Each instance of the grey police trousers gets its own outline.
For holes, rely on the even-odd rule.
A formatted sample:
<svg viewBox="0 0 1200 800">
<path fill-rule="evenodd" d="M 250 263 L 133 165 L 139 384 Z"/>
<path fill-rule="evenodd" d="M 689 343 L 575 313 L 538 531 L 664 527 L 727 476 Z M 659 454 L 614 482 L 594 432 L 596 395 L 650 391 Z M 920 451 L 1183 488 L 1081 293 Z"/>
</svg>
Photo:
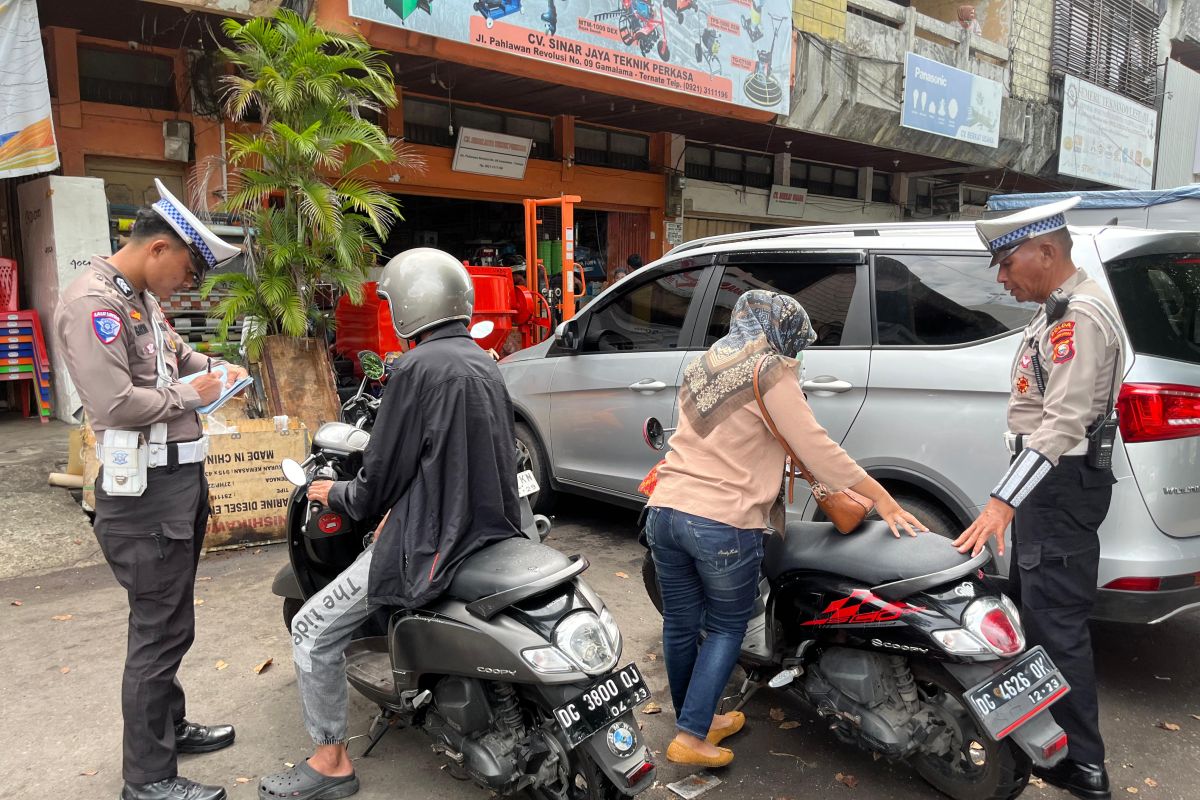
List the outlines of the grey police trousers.
<svg viewBox="0 0 1200 800">
<path fill-rule="evenodd" d="M 293 652 L 303 716 L 308 733 L 317 745 L 340 744 L 347 740 L 348 693 L 345 652 L 355 630 L 368 618 L 367 585 L 374 545 L 372 544 L 341 574 L 307 601 L 292 620 Z"/>
</svg>

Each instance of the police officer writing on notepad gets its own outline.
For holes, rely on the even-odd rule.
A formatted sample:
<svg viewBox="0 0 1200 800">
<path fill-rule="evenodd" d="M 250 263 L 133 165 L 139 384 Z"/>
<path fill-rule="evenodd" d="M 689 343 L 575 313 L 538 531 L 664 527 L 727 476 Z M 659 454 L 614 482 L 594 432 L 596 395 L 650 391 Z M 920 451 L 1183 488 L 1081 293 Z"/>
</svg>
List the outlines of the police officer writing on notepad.
<svg viewBox="0 0 1200 800">
<path fill-rule="evenodd" d="M 1050 708 L 1055 719 L 1068 735 L 1069 757 L 1050 770 L 1033 769 L 1037 776 L 1084 799 L 1101 800 L 1111 797 L 1099 725 L 1093 656 L 1087 622 L 1095 602 L 1099 553 L 1098 529 L 1108 512 L 1114 480 L 1110 465 L 1116 429 L 1113 399 L 1123 373 L 1122 334 L 1111 298 L 1071 261 L 1072 240 L 1063 214 L 1079 202 L 1078 197 L 975 224 L 999 269 L 997 279 L 1018 300 L 1042 303 L 1026 328 L 1011 371 L 1005 441 L 1013 460 L 978 518 L 954 543 L 962 550 L 978 554 L 993 535 L 1003 555 L 1005 528 L 1013 521 L 1011 585 L 1030 644 L 1043 646 L 1069 682 L 1071 691 Z"/>
<path fill-rule="evenodd" d="M 96 482 L 94 530 L 107 561 L 127 594 L 130 610 L 127 653 L 122 686 L 124 800 L 223 800 L 224 788 L 199 784 L 176 775 L 176 754 L 212 752 L 234 743 L 233 726 L 203 726 L 186 721 L 184 693 L 175 674 L 194 637 L 194 581 L 209 511 L 204 466 L 207 444 L 196 409 L 218 399 L 222 389 L 222 373 L 203 374 L 186 384 L 180 376 L 209 372 L 216 361 L 192 350 L 168 324 L 157 300 L 199 283 L 205 271 L 237 255 L 240 250 L 218 239 L 156 180 L 161 200 L 137 214 L 129 242 L 110 258 L 94 256 L 89 267 L 65 290 L 55 321 L 70 373 L 97 439 L 101 470 Z M 243 368 L 226 365 L 227 385 L 245 375 Z"/>
</svg>

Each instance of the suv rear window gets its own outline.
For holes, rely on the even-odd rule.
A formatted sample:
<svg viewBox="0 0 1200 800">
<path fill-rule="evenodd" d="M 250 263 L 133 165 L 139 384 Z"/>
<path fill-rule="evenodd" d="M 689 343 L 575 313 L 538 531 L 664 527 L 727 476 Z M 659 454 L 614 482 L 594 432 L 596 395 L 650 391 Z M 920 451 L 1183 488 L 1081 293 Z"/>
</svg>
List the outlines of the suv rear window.
<svg viewBox="0 0 1200 800">
<path fill-rule="evenodd" d="M 1200 253 L 1145 256 L 1114 261 L 1106 265 L 1106 271 L 1134 349 L 1137 353 L 1193 363 L 1200 363 Z"/>
</svg>

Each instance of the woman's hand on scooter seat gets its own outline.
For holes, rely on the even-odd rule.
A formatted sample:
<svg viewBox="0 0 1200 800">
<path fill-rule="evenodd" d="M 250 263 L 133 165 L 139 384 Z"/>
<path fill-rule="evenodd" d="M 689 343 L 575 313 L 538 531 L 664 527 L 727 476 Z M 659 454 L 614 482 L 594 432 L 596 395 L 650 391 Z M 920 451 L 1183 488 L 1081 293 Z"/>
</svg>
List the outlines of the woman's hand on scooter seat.
<svg viewBox="0 0 1200 800">
<path fill-rule="evenodd" d="M 307 498 L 312 501 L 328 506 L 329 494 L 334 482 L 327 480 L 319 480 L 311 483 L 307 492 Z"/>
</svg>

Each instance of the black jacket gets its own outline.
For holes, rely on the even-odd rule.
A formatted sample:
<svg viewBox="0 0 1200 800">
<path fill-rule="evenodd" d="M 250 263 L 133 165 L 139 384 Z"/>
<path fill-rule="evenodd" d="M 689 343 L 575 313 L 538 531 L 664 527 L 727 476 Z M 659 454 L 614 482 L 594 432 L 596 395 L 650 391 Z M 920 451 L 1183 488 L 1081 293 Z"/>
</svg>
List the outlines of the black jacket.
<svg viewBox="0 0 1200 800">
<path fill-rule="evenodd" d="M 442 326 L 400 359 L 388 380 L 361 470 L 354 480 L 334 483 L 329 496 L 329 506 L 359 521 L 391 510 L 391 515 L 377 539 L 367 589 L 371 604 L 409 608 L 428 603 L 446 590 L 463 559 L 488 544 L 520 534 L 520 516 L 516 479 L 515 440 L 511 400 L 495 361 L 473 341 L 464 325 L 457 322 Z"/>
</svg>

